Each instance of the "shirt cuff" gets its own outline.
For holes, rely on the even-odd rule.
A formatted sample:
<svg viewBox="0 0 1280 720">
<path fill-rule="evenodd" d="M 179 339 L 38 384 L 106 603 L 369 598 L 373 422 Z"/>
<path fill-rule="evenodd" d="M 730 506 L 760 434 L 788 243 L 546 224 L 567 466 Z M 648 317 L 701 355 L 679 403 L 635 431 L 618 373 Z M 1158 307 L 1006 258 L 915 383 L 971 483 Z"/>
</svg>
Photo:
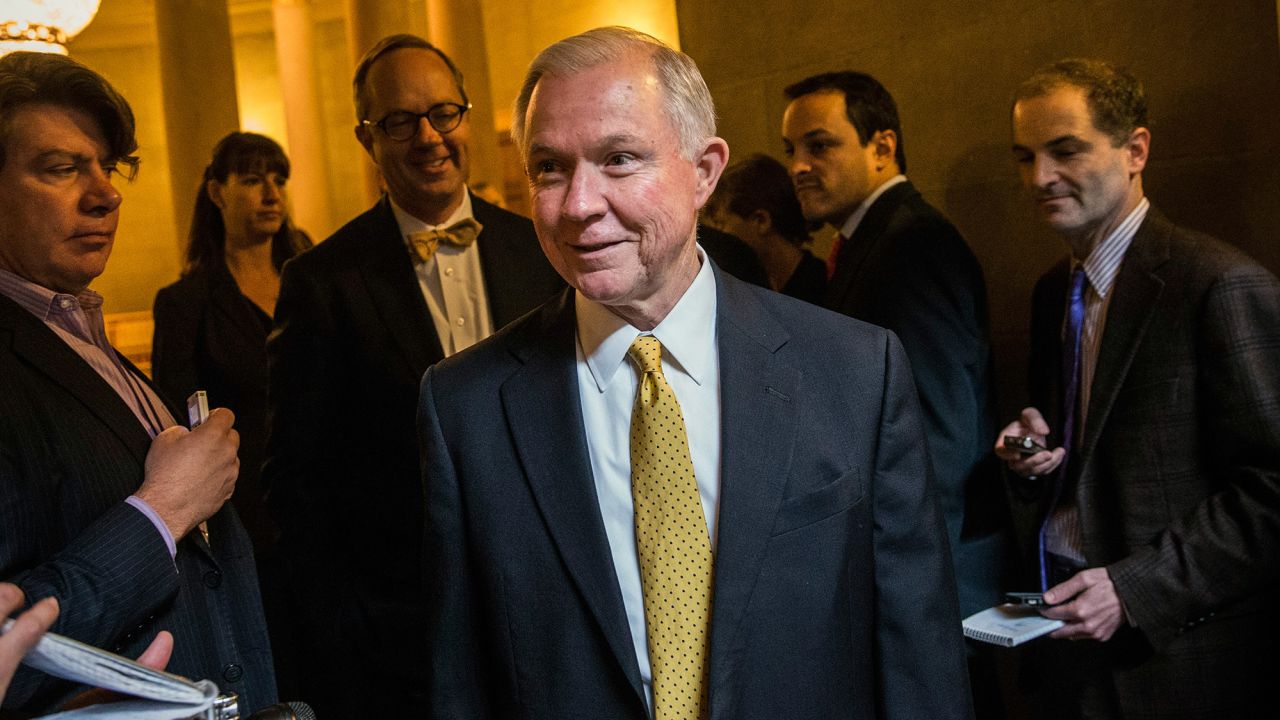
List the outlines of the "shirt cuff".
<svg viewBox="0 0 1280 720">
<path fill-rule="evenodd" d="M 135 495 L 131 495 L 124 501 L 139 510 L 154 526 L 163 539 L 172 560 L 176 558 L 176 543 L 167 526 L 151 506 Z"/>
</svg>

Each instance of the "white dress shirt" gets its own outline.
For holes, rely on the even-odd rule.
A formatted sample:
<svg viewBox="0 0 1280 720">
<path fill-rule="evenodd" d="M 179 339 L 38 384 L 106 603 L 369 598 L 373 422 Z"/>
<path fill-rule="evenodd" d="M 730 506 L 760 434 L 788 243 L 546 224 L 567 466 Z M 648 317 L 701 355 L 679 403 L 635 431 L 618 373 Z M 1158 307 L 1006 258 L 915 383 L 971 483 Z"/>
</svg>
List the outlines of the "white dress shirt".
<svg viewBox="0 0 1280 720">
<path fill-rule="evenodd" d="M 442 242 L 430 260 L 423 262 L 416 261 L 409 238 L 412 233 L 446 228 L 462 220 L 474 217 L 469 192 L 464 192 L 462 203 L 444 223 L 433 225 L 426 223 L 403 210 L 392 201 L 391 207 L 414 266 L 418 281 L 446 357 L 467 348 L 492 334 L 493 328 L 479 255 L 478 242 L 462 247 Z"/>
<path fill-rule="evenodd" d="M 581 408 L 597 496 L 648 702 L 652 709 L 652 677 L 647 646 L 640 570 L 636 544 L 630 470 L 630 426 L 632 410 L 638 391 L 638 371 L 626 354 L 633 340 L 642 333 L 602 305 L 576 294 L 575 301 L 577 332 L 577 373 Z M 714 556 L 721 466 L 721 419 L 719 366 L 716 339 L 716 283 L 704 252 L 698 247 L 701 267 L 694 281 L 669 314 L 650 332 L 663 344 L 662 370 L 680 405 L 685 423 L 692 461 Z"/>
<path fill-rule="evenodd" d="M 899 174 L 886 181 L 877 188 L 858 206 L 841 227 L 839 231 L 841 236 L 846 239 L 851 238 L 872 204 L 891 187 L 907 181 L 905 175 Z"/>
</svg>

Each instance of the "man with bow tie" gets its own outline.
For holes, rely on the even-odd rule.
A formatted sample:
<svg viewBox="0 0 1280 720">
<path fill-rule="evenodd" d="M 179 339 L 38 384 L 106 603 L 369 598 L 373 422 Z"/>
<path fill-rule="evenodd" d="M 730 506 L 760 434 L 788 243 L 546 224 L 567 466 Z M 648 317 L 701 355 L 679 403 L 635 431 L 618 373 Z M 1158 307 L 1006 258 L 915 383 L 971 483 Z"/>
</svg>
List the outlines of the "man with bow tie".
<svg viewBox="0 0 1280 720">
<path fill-rule="evenodd" d="M 418 382 L 427 367 L 478 342 L 540 303 L 563 285 L 541 252 L 530 221 L 485 202 L 467 190 L 471 112 L 460 71 L 445 54 L 419 37 L 395 34 L 380 41 L 364 56 L 355 73 L 356 137 L 378 167 L 387 191 L 377 204 L 284 268 L 275 331 L 269 341 L 271 434 L 264 473 L 271 508 L 282 530 L 281 547 L 296 597 L 303 647 L 302 693 L 321 716 L 352 717 L 394 713 L 416 705 L 423 653 L 420 629 L 422 502 L 414 424 Z"/>
</svg>

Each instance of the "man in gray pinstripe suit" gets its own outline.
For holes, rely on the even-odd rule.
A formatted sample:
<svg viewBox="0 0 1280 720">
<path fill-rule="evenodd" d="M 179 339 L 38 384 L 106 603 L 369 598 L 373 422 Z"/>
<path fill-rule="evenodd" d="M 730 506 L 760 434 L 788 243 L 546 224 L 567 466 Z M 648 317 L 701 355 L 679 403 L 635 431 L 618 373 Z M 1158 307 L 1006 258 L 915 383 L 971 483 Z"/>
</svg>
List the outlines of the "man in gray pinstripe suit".
<svg viewBox="0 0 1280 720">
<path fill-rule="evenodd" d="M 1037 579 L 1053 607 L 1043 613 L 1067 624 L 1029 649 L 1041 718 L 1233 719 L 1272 716 L 1278 630 L 1275 612 L 1280 588 L 1280 286 L 1275 277 L 1229 245 L 1169 223 L 1143 195 L 1142 177 L 1151 140 L 1142 85 L 1125 71 L 1095 60 L 1066 60 L 1039 70 L 1019 88 L 1013 108 L 1014 152 L 1024 183 L 1050 227 L 1064 238 L 1072 254 L 1040 278 L 1032 303 L 1031 387 L 1033 404 L 1001 433 L 996 449 L 1016 475 L 1013 490 L 1035 505 L 1042 522 L 1036 539 Z M 1024 456 L 1002 446 L 1004 435 L 1029 435 L 1051 449 Z"/>
<path fill-rule="evenodd" d="M 113 244 L 121 197 L 112 182 L 136 165 L 133 115 L 126 101 L 98 74 L 63 56 L 13 52 L 0 60 L 0 577 L 19 586 L 30 603 L 54 596 L 63 610 L 52 630 L 91 644 L 135 656 L 161 629 L 171 631 L 177 644 L 169 669 L 177 674 L 214 680 L 225 691 L 238 692 L 246 711 L 274 702 L 275 687 L 249 540 L 227 501 L 238 473 L 237 438 L 229 411 L 217 410 L 193 432 L 176 425 L 182 410 L 167 408 L 147 380 L 106 342 L 101 297 L 87 287 L 104 269 Z M 59 704 L 74 688 L 30 671 L 17 674 L 2 707 L 39 713 Z"/>
</svg>

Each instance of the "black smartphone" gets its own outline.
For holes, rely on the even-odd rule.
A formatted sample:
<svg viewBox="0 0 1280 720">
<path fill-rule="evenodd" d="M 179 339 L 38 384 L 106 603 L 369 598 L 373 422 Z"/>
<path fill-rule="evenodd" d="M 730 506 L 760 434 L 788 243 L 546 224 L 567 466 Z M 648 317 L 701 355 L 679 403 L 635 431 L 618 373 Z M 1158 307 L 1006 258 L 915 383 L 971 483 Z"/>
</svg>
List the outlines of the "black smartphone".
<svg viewBox="0 0 1280 720">
<path fill-rule="evenodd" d="M 1024 592 L 1005 592 L 1005 598 L 1007 602 L 1015 604 L 1036 607 L 1048 607 L 1049 603 L 1045 601 L 1042 593 Z"/>
<path fill-rule="evenodd" d="M 1030 436 L 1014 435 L 1005 435 L 1003 441 L 1004 448 L 1014 450 L 1024 455 L 1032 455 L 1047 450 L 1047 447 Z"/>
</svg>

